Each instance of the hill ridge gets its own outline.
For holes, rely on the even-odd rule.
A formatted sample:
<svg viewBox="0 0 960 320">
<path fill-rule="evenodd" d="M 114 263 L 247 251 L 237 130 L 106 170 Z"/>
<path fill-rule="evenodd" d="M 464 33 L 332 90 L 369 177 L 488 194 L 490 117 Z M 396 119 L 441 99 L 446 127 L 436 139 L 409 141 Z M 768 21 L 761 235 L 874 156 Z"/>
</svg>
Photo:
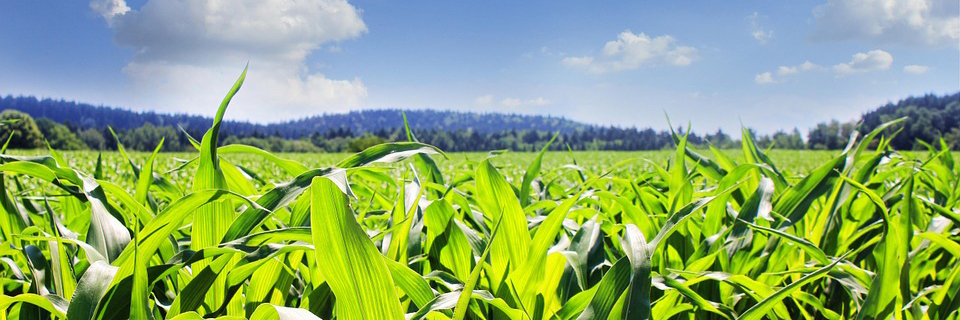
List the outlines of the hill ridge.
<svg viewBox="0 0 960 320">
<path fill-rule="evenodd" d="M 471 130 L 484 133 L 497 131 L 512 130 L 558 131 L 566 133 L 589 128 L 598 128 L 603 126 L 571 120 L 561 116 L 545 115 L 527 115 L 514 113 L 421 109 L 363 109 L 340 113 L 326 113 L 266 124 L 259 124 L 246 121 L 225 120 L 222 127 L 225 133 L 246 136 L 259 136 L 274 135 L 290 139 L 306 137 L 313 133 L 339 129 L 357 133 L 374 132 L 403 126 L 402 112 L 406 113 L 412 129 L 435 129 L 447 131 L 462 130 Z M 117 107 L 57 99 L 22 95 L 16 96 L 8 95 L 0 98 L 0 109 L 16 109 L 37 118 L 43 117 L 80 128 L 102 128 L 109 125 L 119 130 L 133 129 L 148 123 L 158 126 L 180 126 L 192 134 L 206 129 L 212 121 L 212 117 L 192 114 L 149 111 L 138 111 Z"/>
</svg>

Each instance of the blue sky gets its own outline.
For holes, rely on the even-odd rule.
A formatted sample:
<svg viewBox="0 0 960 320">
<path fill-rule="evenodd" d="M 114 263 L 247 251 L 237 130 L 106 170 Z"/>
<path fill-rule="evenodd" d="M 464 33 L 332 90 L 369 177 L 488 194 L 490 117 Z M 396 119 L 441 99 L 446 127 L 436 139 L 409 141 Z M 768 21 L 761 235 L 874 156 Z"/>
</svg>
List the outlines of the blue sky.
<svg viewBox="0 0 960 320">
<path fill-rule="evenodd" d="M 620 2 L 616 1 L 363 1 L 217 0 L 105 0 L 85 1 L 0 1 L 0 94 L 37 95 L 127 108 L 211 115 L 248 60 L 248 80 L 226 114 L 233 119 L 268 122 L 324 113 L 373 108 L 435 109 L 556 115 L 596 124 L 666 128 L 665 111 L 675 123 L 691 123 L 696 131 L 736 130 L 741 123 L 765 132 L 797 127 L 803 131 L 827 119 L 849 120 L 888 101 L 930 92 L 941 94 L 960 91 L 960 4 L 954 0 L 695 1 Z"/>
</svg>

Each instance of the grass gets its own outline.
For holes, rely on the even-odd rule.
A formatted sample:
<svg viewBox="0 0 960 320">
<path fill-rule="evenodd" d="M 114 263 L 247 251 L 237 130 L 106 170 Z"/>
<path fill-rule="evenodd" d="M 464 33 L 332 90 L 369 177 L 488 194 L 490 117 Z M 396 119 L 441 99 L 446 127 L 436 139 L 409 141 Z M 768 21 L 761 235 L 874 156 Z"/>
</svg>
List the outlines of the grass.
<svg viewBox="0 0 960 320">
<path fill-rule="evenodd" d="M 4 212 L 0 224 L 0 319 L 479 319 L 957 319 L 960 302 L 958 171 L 952 154 L 939 145 L 922 154 L 891 151 L 879 131 L 861 138 L 845 152 L 760 151 L 746 135 L 743 150 L 693 150 L 677 135 L 675 150 L 649 152 L 443 153 L 408 134 L 409 142 L 378 145 L 357 154 L 292 155 L 268 153 L 245 146 L 214 147 L 220 118 L 243 81 L 241 77 L 218 111 L 213 127 L 196 144 L 198 152 L 184 154 L 57 152 L 10 152 L 0 157 L 0 207 Z"/>
</svg>

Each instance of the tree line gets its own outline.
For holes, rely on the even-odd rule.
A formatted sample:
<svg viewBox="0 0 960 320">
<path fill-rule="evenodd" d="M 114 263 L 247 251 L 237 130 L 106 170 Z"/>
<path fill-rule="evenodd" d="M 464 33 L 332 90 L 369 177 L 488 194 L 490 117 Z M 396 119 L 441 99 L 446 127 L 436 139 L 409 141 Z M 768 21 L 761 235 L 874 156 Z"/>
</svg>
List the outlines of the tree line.
<svg viewBox="0 0 960 320">
<path fill-rule="evenodd" d="M 359 110 L 342 113 L 324 114 L 275 123 L 265 124 L 226 120 L 221 125 L 222 132 L 243 137 L 256 136 L 274 136 L 290 139 L 306 138 L 318 131 L 341 128 L 359 134 L 372 132 L 384 128 L 393 128 L 403 123 L 403 112 L 407 115 L 410 126 L 413 130 L 430 129 L 449 131 L 470 129 L 481 132 L 493 132 L 513 129 L 520 130 L 557 131 L 565 133 L 593 126 L 560 117 L 537 115 L 525 115 L 502 113 L 480 113 L 425 109 L 421 110 L 378 109 L 374 110 Z M 148 123 L 158 126 L 180 127 L 192 134 L 202 134 L 212 122 L 212 118 L 196 115 L 159 113 L 150 111 L 140 112 L 105 106 L 97 106 L 65 100 L 41 99 L 31 96 L 7 96 L 0 97 L 0 110 L 11 109 L 22 111 L 36 118 L 48 118 L 55 121 L 84 129 L 89 128 L 105 128 L 109 126 L 121 131 L 141 127 Z"/>
<path fill-rule="evenodd" d="M 421 110 L 412 113 L 429 117 L 450 117 L 461 120 L 456 126 L 446 121 L 432 127 L 412 125 L 414 117 L 410 115 L 411 126 L 419 141 L 431 144 L 447 151 L 482 151 L 506 149 L 517 151 L 537 151 L 557 136 L 550 149 L 559 150 L 657 150 L 674 147 L 670 130 L 660 130 L 587 125 L 555 117 L 533 117 L 529 116 L 477 114 Z M 835 120 L 820 123 L 807 132 L 806 140 L 797 127 L 789 131 L 781 130 L 771 134 L 759 134 L 748 128 L 758 145 L 764 148 L 833 150 L 843 148 L 854 131 L 865 133 L 890 120 L 906 117 L 911 119 L 888 131 L 893 147 L 901 150 L 920 149 L 925 144 L 943 138 L 955 149 L 960 148 L 960 92 L 953 95 L 912 97 L 886 105 L 864 114 L 858 122 L 842 122 Z M 170 152 L 192 150 L 188 136 L 199 137 L 205 128 L 198 123 L 205 117 L 188 118 L 187 125 L 174 125 L 164 118 L 156 124 L 147 120 L 138 126 L 114 127 L 113 133 L 105 126 L 92 126 L 85 120 L 59 122 L 47 117 L 33 118 L 29 113 L 8 109 L 0 113 L 0 120 L 13 120 L 0 127 L 0 136 L 5 140 L 12 135 L 9 146 L 13 148 L 39 148 L 47 145 L 60 150 L 116 150 L 118 139 L 127 149 L 152 151 L 161 139 L 165 140 L 162 151 Z M 288 122 L 289 126 L 299 128 L 283 133 L 276 131 L 269 133 L 264 125 L 235 122 L 243 130 L 222 132 L 221 144 L 246 144 L 273 152 L 355 152 L 379 143 L 406 140 L 402 114 L 388 110 L 375 110 L 337 116 L 315 117 Z M 723 149 L 740 147 L 740 140 L 721 130 L 706 134 L 685 131 L 681 126 L 674 131 L 686 135 L 690 144 L 701 146 L 712 146 Z M 500 130 L 493 130 L 499 121 L 515 123 L 536 123 L 525 129 L 503 125 Z M 333 127 L 326 126 L 356 118 L 377 119 Z M 388 118 L 395 124 L 391 127 L 384 125 Z M 313 132 L 301 131 L 310 126 L 314 127 Z M 313 121 L 313 126 L 299 123 Z M 383 125 L 375 130 L 363 129 Z M 160 116 L 152 113 L 145 117 Z"/>
</svg>

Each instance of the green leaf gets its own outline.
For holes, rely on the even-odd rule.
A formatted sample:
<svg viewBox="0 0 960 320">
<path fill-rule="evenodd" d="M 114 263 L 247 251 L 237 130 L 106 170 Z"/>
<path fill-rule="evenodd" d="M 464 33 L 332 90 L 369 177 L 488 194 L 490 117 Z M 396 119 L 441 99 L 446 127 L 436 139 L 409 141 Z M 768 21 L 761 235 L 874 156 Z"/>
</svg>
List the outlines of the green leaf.
<svg viewBox="0 0 960 320">
<path fill-rule="evenodd" d="M 526 262 L 527 249 L 530 248 L 531 240 L 527 226 L 526 217 L 512 188 L 505 179 L 487 159 L 480 163 L 475 175 L 477 192 L 477 200 L 484 213 L 493 221 L 503 221 L 501 235 L 496 242 L 492 242 L 491 263 L 493 270 L 491 277 L 494 287 L 498 287 L 507 272 L 508 265 L 515 269 L 518 268 Z"/>
<path fill-rule="evenodd" d="M 463 320 L 467 313 L 467 309 L 472 297 L 472 293 L 477 286 L 480 279 L 480 274 L 483 269 L 483 265 L 490 254 L 492 245 L 487 245 L 480 256 L 478 262 L 471 272 L 469 277 L 465 283 L 456 303 L 452 320 Z M 497 238 L 500 232 L 502 219 L 497 221 L 491 233 L 490 239 L 488 243 L 493 243 Z"/>
<path fill-rule="evenodd" d="M 18 303 L 27 304 L 38 307 L 48 312 L 55 317 L 65 319 L 67 318 L 67 314 L 66 310 L 68 302 L 55 295 L 43 295 L 45 296 L 29 293 L 23 293 L 12 297 L 0 294 L 0 311 L 7 312 L 7 309 L 12 305 Z M 0 315 L 0 318 L 4 318 L 6 315 Z"/>
<path fill-rule="evenodd" d="M 651 257 L 654 252 L 648 243 L 647 243 L 643 234 L 636 225 L 630 224 L 625 225 L 624 236 L 622 242 L 625 253 L 630 262 L 631 267 L 630 284 L 626 294 L 625 306 L 622 312 L 622 319 L 646 319 L 650 318 L 651 305 L 650 294 L 652 280 L 651 275 L 652 268 Z"/>
<path fill-rule="evenodd" d="M 774 191 L 774 185 L 772 180 L 768 178 L 762 178 L 755 192 L 751 195 L 743 205 L 737 219 L 744 221 L 751 224 L 758 216 L 773 221 L 769 214 L 772 208 L 771 201 Z M 744 223 L 737 221 L 727 238 L 727 243 L 726 250 L 730 260 L 738 265 L 742 265 L 742 261 L 738 261 L 734 258 L 741 250 L 748 249 L 751 245 L 753 237 L 748 228 Z M 741 257 L 746 253 L 741 253 Z"/>
<path fill-rule="evenodd" d="M 338 180 L 340 185 L 346 186 L 346 177 L 341 170 L 330 168 L 321 168 L 309 170 L 301 174 L 292 180 L 281 184 L 263 194 L 257 199 L 258 207 L 252 207 L 248 208 L 235 219 L 230 225 L 222 239 L 221 243 L 229 242 L 244 236 L 250 233 L 266 219 L 272 211 L 287 205 L 308 189 L 310 185 L 315 177 L 331 177 Z"/>
<path fill-rule="evenodd" d="M 445 184 L 443 176 L 435 161 L 426 153 L 419 153 L 414 156 L 414 162 L 418 170 L 423 176 L 424 181 L 434 183 L 441 186 Z M 401 111 L 403 118 L 405 133 L 409 142 L 419 142 L 418 140 L 410 128 L 405 112 Z M 442 193 L 438 191 L 433 194 L 438 197 L 442 197 Z"/>
<path fill-rule="evenodd" d="M 632 282 L 633 274 L 631 260 L 625 257 L 617 261 L 604 275 L 592 297 L 589 303 L 577 319 L 580 320 L 606 320 L 613 308 L 616 301 Z M 641 317 L 632 319 L 643 319 L 643 313 L 630 313 L 629 317 Z M 644 307 L 641 305 L 635 307 L 634 311 L 642 310 Z M 642 297 L 643 293 L 637 293 L 639 296 L 638 302 Z M 642 286 L 642 283 L 636 286 Z M 625 312 L 625 316 L 629 315 Z"/>
<path fill-rule="evenodd" d="M 316 253 L 317 268 L 329 284 L 337 299 L 337 319 L 346 320 L 383 319 L 404 320 L 400 304 L 395 292 L 393 280 L 385 263 L 383 257 L 355 219 L 354 212 L 350 209 L 347 195 L 329 178 L 315 177 L 311 188 L 312 202 L 311 225 Z"/>
<path fill-rule="evenodd" d="M 883 234 L 878 245 L 879 251 L 877 264 L 878 264 L 877 272 L 874 276 L 868 292 L 866 300 L 857 314 L 857 319 L 886 319 L 891 313 L 900 312 L 903 304 L 903 299 L 909 297 L 902 297 L 900 289 L 900 277 L 901 267 L 905 261 L 907 248 L 901 248 L 901 237 L 898 223 L 895 219 L 900 217 L 891 216 L 882 198 L 865 186 L 844 176 L 839 177 L 865 195 L 876 206 L 881 210 L 881 216 L 883 223 Z"/>
<path fill-rule="evenodd" d="M 411 142 L 398 142 L 376 145 L 368 148 L 345 159 L 335 166 L 342 168 L 350 168 L 364 166 L 371 163 L 391 163 L 401 161 L 417 154 L 442 154 L 446 159 L 446 155 L 440 150 L 433 146 L 421 143 Z"/>
<path fill-rule="evenodd" d="M 544 155 L 559 135 L 559 131 L 546 143 L 542 149 L 530 164 L 524 174 L 519 195 L 520 195 L 520 203 L 521 207 L 526 207 L 529 203 L 531 187 L 532 182 L 540 173 L 542 161 Z"/>
<path fill-rule="evenodd" d="M 273 305 L 271 304 L 260 304 L 250 318 L 250 320 L 323 320 L 318 317 L 307 310 Z"/>
<path fill-rule="evenodd" d="M 846 165 L 846 159 L 844 153 L 829 162 L 819 167 L 799 182 L 785 191 L 775 200 L 774 204 L 773 211 L 785 216 L 789 220 L 782 221 L 777 225 L 777 229 L 792 226 L 801 220 L 807 213 L 812 203 L 818 198 L 831 190 L 835 182 L 840 175 L 839 172 L 843 171 Z"/>
<path fill-rule="evenodd" d="M 67 318 L 72 319 L 83 320 L 92 319 L 95 312 L 101 299 L 110 287 L 111 283 L 119 268 L 107 264 L 103 262 L 94 262 L 86 271 L 80 279 L 76 290 L 71 300 L 67 313 Z"/>
<path fill-rule="evenodd" d="M 284 170 L 289 174 L 297 176 L 303 173 L 309 169 L 301 163 L 294 161 L 281 158 L 266 151 L 252 146 L 230 144 L 232 145 L 222 146 L 217 149 L 220 154 L 250 154 L 257 155 L 268 161 L 272 162 Z"/>
<path fill-rule="evenodd" d="M 747 320 L 760 319 L 784 298 L 804 285 L 809 283 L 826 275 L 833 267 L 846 258 L 852 251 L 835 260 L 831 263 L 809 274 L 777 291 L 772 295 L 764 299 L 749 309 L 740 316 L 739 320 Z"/>
<path fill-rule="evenodd" d="M 192 189 L 194 192 L 211 189 L 227 189 L 227 182 L 223 172 L 220 167 L 220 161 L 217 151 L 217 147 L 219 140 L 219 133 L 223 117 L 230 102 L 243 84 L 246 74 L 246 67 L 239 78 L 220 104 L 211 128 L 204 135 L 201 141 L 200 155 L 196 172 L 194 176 Z M 223 238 L 232 222 L 236 219 L 236 214 L 232 203 L 228 200 L 214 202 L 201 206 L 194 215 L 194 223 L 191 229 L 190 249 L 197 250 L 218 244 Z M 219 305 L 226 293 L 218 288 L 223 287 L 223 279 L 215 284 L 216 288 L 210 292 L 206 301 L 208 305 Z M 208 262 L 202 262 L 195 265 L 195 270 L 203 270 Z"/>
</svg>

